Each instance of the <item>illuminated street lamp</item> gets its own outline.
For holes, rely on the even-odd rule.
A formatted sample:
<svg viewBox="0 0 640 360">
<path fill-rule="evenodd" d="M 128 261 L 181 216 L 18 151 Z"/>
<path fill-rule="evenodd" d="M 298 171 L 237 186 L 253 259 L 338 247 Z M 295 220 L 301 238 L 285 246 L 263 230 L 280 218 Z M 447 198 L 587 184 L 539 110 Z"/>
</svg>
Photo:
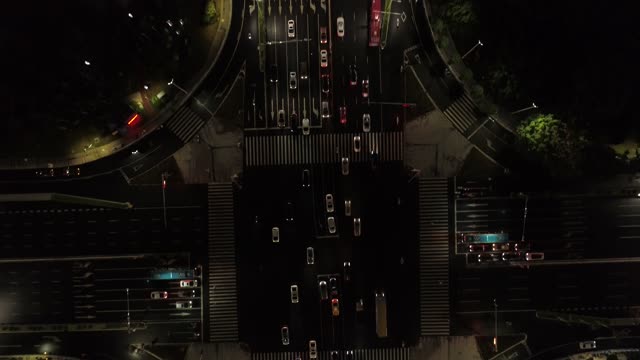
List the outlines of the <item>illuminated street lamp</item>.
<svg viewBox="0 0 640 360">
<path fill-rule="evenodd" d="M 513 115 L 522 112 L 532 109 L 538 108 L 538 106 L 534 103 L 532 102 L 531 106 L 526 107 L 522 109 L 515 111 L 511 113 Z"/>
<path fill-rule="evenodd" d="M 476 49 L 476 47 L 481 46 L 483 46 L 483 44 L 479 39 L 478 42 L 469 50 L 460 58 L 463 59 Z"/>
<path fill-rule="evenodd" d="M 188 95 L 188 92 L 183 88 L 176 84 L 173 78 L 166 84 L 170 86 L 174 86 L 178 89 L 184 93 Z"/>
<path fill-rule="evenodd" d="M 90 66 L 91 64 L 88 60 L 84 60 L 84 64 L 87 66 Z"/>
<path fill-rule="evenodd" d="M 132 13 L 128 13 L 128 17 L 132 19 L 133 18 L 133 14 Z"/>
</svg>

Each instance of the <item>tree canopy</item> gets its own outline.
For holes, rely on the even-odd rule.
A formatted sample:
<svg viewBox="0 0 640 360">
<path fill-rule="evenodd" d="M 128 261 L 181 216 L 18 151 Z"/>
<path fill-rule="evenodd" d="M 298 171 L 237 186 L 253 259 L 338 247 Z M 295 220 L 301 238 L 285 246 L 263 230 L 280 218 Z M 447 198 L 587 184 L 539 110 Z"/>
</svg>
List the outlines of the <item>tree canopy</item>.
<svg viewBox="0 0 640 360">
<path fill-rule="evenodd" d="M 447 2 L 443 10 L 444 17 L 449 24 L 453 25 L 457 25 L 474 23 L 476 20 L 476 15 L 473 6 L 472 2 L 469 0 L 453 0 Z"/>
<path fill-rule="evenodd" d="M 564 122 L 557 119 L 551 114 L 537 114 L 529 118 L 517 127 L 517 131 L 521 142 L 525 149 L 540 160 L 551 169 L 553 173 L 570 171 L 571 172 L 577 170 L 580 165 L 583 151 L 587 143 L 585 137 L 579 134 Z"/>
</svg>

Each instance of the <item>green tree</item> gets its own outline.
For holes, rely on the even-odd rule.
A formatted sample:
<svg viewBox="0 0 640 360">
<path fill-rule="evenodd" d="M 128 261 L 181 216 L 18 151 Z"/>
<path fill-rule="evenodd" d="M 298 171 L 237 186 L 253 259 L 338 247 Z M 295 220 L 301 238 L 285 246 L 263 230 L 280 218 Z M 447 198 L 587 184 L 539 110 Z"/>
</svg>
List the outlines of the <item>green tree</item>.
<svg viewBox="0 0 640 360">
<path fill-rule="evenodd" d="M 206 2 L 206 6 L 203 18 L 203 22 L 206 24 L 212 24 L 216 22 L 217 18 L 217 11 L 216 7 L 215 0 L 209 0 Z"/>
<path fill-rule="evenodd" d="M 565 175 L 574 174 L 580 170 L 582 155 L 584 149 L 587 144 L 585 137 L 579 134 L 565 123 L 555 118 L 550 114 L 537 114 L 529 118 L 518 126 L 517 130 L 521 143 L 526 151 L 539 160 L 555 175 Z"/>
<path fill-rule="evenodd" d="M 447 3 L 444 7 L 443 15 L 446 21 L 451 25 L 457 26 L 460 25 L 465 25 L 475 23 L 477 18 L 471 0 L 452 0 L 447 2 Z"/>
<path fill-rule="evenodd" d="M 484 81 L 491 96 L 499 103 L 517 101 L 520 97 L 520 93 L 519 91 L 520 87 L 519 82 L 514 73 L 503 64 L 502 64 L 490 70 Z"/>
</svg>

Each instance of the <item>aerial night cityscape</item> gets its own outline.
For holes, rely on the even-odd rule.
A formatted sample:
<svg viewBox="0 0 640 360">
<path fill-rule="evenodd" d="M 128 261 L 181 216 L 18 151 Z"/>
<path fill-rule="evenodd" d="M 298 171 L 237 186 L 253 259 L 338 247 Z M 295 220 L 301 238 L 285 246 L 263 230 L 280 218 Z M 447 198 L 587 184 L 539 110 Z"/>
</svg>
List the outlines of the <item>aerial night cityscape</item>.
<svg viewBox="0 0 640 360">
<path fill-rule="evenodd" d="M 0 360 L 554 360 L 640 360 L 640 123 L 633 104 L 638 104 L 640 29 L 633 1 L 501 0 L 25 0 L 3 4 L 0 52 L 5 71 L 0 86 Z"/>
</svg>

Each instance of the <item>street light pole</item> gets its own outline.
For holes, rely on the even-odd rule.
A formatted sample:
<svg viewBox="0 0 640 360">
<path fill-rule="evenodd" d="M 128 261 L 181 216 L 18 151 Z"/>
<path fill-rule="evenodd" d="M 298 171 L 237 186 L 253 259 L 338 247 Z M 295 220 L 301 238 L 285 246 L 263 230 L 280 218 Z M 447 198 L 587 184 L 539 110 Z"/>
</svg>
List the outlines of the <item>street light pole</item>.
<svg viewBox="0 0 640 360">
<path fill-rule="evenodd" d="M 127 325 L 128 333 L 131 333 L 130 318 L 130 309 L 129 292 L 129 288 L 126 288 L 127 304 Z"/>
<path fill-rule="evenodd" d="M 183 88 L 176 84 L 173 78 L 167 83 L 169 86 L 173 86 L 175 87 L 187 95 L 188 95 L 188 92 Z"/>
<path fill-rule="evenodd" d="M 531 106 L 523 108 L 523 109 L 518 110 L 511 113 L 512 115 L 529 110 L 531 109 L 538 108 L 538 106 L 534 103 L 532 102 Z"/>
<path fill-rule="evenodd" d="M 498 310 L 497 312 L 498 307 L 496 299 L 495 298 L 493 299 L 494 305 L 494 329 L 495 329 L 493 342 L 494 348 L 494 350 L 497 354 L 498 350 L 498 321 L 497 323 L 498 315 Z"/>
<path fill-rule="evenodd" d="M 483 44 L 479 39 L 478 42 L 469 50 L 461 57 L 462 60 L 472 52 L 479 46 L 483 46 Z"/>
<path fill-rule="evenodd" d="M 163 172 L 161 175 L 162 191 L 163 210 L 164 220 L 164 226 L 166 230 L 167 228 L 167 219 L 166 198 L 165 192 L 166 188 L 166 178 L 169 176 L 167 172 Z"/>
<path fill-rule="evenodd" d="M 524 209 L 523 220 L 523 227 L 522 231 L 521 242 L 523 242 L 524 244 L 525 238 L 525 231 L 526 221 L 528 209 L 528 195 L 525 195 Z"/>
</svg>

